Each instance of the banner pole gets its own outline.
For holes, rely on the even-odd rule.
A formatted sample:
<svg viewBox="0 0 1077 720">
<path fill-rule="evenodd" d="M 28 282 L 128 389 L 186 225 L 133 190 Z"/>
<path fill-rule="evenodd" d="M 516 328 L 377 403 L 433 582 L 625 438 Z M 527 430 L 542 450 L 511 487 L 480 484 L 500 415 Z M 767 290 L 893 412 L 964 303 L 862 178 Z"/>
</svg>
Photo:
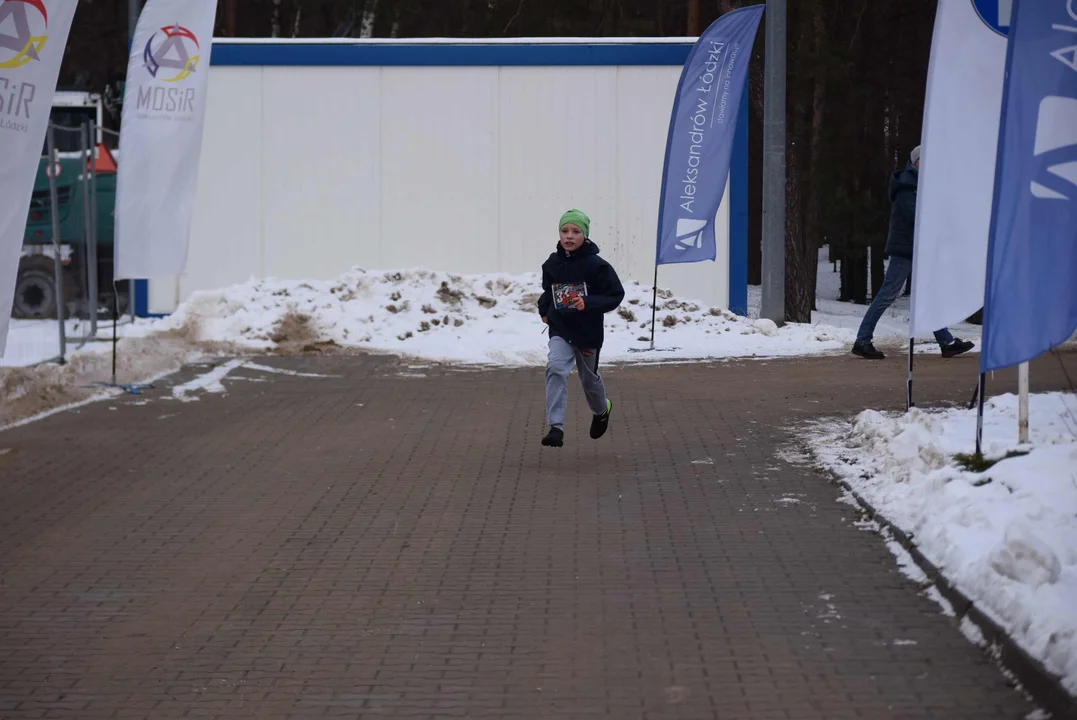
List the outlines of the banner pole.
<svg viewBox="0 0 1077 720">
<path fill-rule="evenodd" d="M 55 144 L 55 134 L 54 127 L 50 121 L 46 133 L 48 158 L 46 169 L 49 185 L 50 209 L 52 236 L 54 253 L 54 292 L 59 334 L 59 365 L 66 365 L 66 322 L 65 291 L 63 285 L 63 273 L 60 220 L 59 216 L 57 178 L 59 162 Z"/>
<path fill-rule="evenodd" d="M 90 310 L 91 326 L 91 334 L 96 338 L 98 330 L 98 295 L 100 291 L 98 284 L 98 275 L 99 267 L 97 225 L 98 220 L 97 167 L 99 149 L 96 142 L 98 135 L 96 121 L 90 120 L 91 167 L 90 176 L 91 203 L 90 246 L 93 260 L 88 263 L 92 269 L 91 271 L 92 285 Z"/>
<path fill-rule="evenodd" d="M 119 315 L 118 292 L 116 283 L 114 279 L 113 284 L 113 325 L 112 348 L 112 373 L 111 382 L 114 387 L 117 383 L 117 326 Z"/>
<path fill-rule="evenodd" d="M 1018 426 L 1019 444 L 1027 444 L 1029 441 L 1029 363 L 1025 362 L 1020 364 L 1018 369 L 1019 383 Z"/>
<path fill-rule="evenodd" d="M 913 396 L 913 377 L 914 355 L 914 338 L 910 337 L 909 344 L 908 369 L 907 378 L 906 407 L 906 413 L 914 407 Z"/>
<path fill-rule="evenodd" d="M 656 262 L 654 277 L 652 300 L 652 316 L 650 338 L 650 350 L 655 350 L 655 331 L 656 311 L 658 266 Z"/>
<path fill-rule="evenodd" d="M 82 169 L 80 181 L 81 193 L 83 200 L 83 221 L 86 271 L 85 272 L 87 309 L 91 325 L 91 336 L 96 336 L 97 325 L 96 318 L 97 270 L 95 247 L 93 237 L 91 179 L 91 168 L 94 162 L 92 144 L 93 122 L 89 121 L 80 127 L 80 137 L 82 156 Z"/>
<path fill-rule="evenodd" d="M 978 387 L 978 404 L 976 434 L 976 441 L 975 454 L 979 459 L 982 455 L 983 419 L 984 415 L 985 393 L 985 383 L 986 373 L 980 373 Z"/>
</svg>

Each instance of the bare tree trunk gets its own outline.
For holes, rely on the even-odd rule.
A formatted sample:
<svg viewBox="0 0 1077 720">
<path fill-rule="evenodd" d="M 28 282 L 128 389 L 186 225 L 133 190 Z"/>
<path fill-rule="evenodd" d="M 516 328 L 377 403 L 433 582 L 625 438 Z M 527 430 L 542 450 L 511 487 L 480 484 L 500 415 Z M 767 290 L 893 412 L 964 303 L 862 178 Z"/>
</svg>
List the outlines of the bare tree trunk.
<svg viewBox="0 0 1077 720">
<path fill-rule="evenodd" d="M 292 38 L 295 38 L 299 37 L 300 25 L 302 10 L 302 5 L 297 1 L 297 6 L 294 19 L 292 34 Z"/>
<path fill-rule="evenodd" d="M 810 310 L 816 310 L 816 294 L 818 267 L 818 249 L 821 225 L 820 221 L 822 198 L 822 189 L 818 181 L 813 181 L 810 185 L 806 224 L 805 250 L 811 266 L 805 269 L 810 277 L 811 301 Z M 812 105 L 810 164 L 810 171 L 817 174 L 820 169 L 823 148 L 824 112 L 827 88 L 827 71 L 825 66 L 820 65 L 814 74 L 814 89 Z M 821 5 L 817 5 L 813 14 L 813 29 L 816 46 L 816 54 L 820 53 L 819 46 L 827 31 Z M 815 252 L 810 252 L 813 247 Z"/>
<path fill-rule="evenodd" d="M 687 30 L 686 34 L 691 37 L 699 36 L 700 32 L 700 15 L 701 9 L 700 4 L 700 0 L 688 0 Z"/>
<path fill-rule="evenodd" d="M 237 4 L 238 0 L 225 0 L 225 32 L 228 37 L 236 37 L 237 33 Z"/>
<path fill-rule="evenodd" d="M 815 119 L 816 105 L 822 103 L 819 86 L 825 67 L 820 63 L 812 61 L 818 52 L 818 44 L 825 41 L 825 33 L 820 33 L 822 0 L 797 6 L 795 15 L 790 13 L 791 26 L 799 29 L 790 47 L 790 101 L 788 111 L 789 127 L 787 153 L 786 295 L 786 317 L 789 322 L 809 323 L 814 302 L 818 255 L 812 231 L 812 201 L 815 191 L 813 177 L 819 170 L 812 165 L 816 157 L 815 141 L 819 126 Z"/>
<path fill-rule="evenodd" d="M 814 288 L 809 289 L 805 279 L 808 260 L 804 245 L 805 226 L 804 219 L 804 194 L 802 185 L 805 179 L 799 162 L 792 162 L 788 167 L 787 176 L 786 273 L 785 283 L 786 289 L 786 317 L 789 322 L 800 323 L 810 323 L 811 304 L 814 297 Z"/>
<path fill-rule="evenodd" d="M 369 0 L 364 5 L 361 17 L 359 38 L 373 38 L 378 0 Z"/>
<path fill-rule="evenodd" d="M 510 19 L 502 31 L 502 36 L 506 36 L 510 28 L 517 20 L 520 16 L 523 10 L 525 0 L 520 0 L 515 13 Z"/>
<path fill-rule="evenodd" d="M 472 12 L 471 5 L 471 0 L 462 0 L 460 10 L 460 23 L 459 28 L 461 37 L 469 37 L 471 33 L 471 16 Z"/>
<path fill-rule="evenodd" d="M 273 8 L 271 18 L 271 37 L 276 38 L 280 37 L 281 31 L 281 27 L 280 8 L 282 0 L 273 0 Z"/>
</svg>

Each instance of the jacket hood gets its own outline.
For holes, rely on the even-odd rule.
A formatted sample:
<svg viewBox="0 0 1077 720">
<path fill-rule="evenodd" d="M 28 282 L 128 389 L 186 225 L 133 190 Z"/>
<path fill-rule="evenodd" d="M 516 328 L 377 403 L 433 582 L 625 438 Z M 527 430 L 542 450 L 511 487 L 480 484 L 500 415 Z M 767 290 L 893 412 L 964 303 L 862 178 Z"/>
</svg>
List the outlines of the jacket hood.
<svg viewBox="0 0 1077 720">
<path fill-rule="evenodd" d="M 899 193 L 905 191 L 916 191 L 918 183 L 918 169 L 909 163 L 904 169 L 894 172 L 891 178 L 889 190 L 889 196 L 892 203 Z"/>
</svg>

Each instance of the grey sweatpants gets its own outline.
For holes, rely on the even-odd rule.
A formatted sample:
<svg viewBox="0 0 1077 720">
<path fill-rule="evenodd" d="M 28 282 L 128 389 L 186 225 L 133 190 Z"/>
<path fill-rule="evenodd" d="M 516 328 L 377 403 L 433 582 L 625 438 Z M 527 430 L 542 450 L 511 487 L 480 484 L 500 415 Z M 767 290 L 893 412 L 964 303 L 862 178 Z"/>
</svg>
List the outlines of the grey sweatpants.
<svg viewBox="0 0 1077 720">
<path fill-rule="evenodd" d="M 597 369 L 598 350 L 583 350 L 576 348 L 560 337 L 550 337 L 549 342 L 549 351 L 546 372 L 546 410 L 547 424 L 551 426 L 563 426 L 567 408 L 567 380 L 574 364 L 576 365 L 587 401 L 592 413 L 597 415 L 605 412 L 607 399 L 603 381 Z"/>
</svg>

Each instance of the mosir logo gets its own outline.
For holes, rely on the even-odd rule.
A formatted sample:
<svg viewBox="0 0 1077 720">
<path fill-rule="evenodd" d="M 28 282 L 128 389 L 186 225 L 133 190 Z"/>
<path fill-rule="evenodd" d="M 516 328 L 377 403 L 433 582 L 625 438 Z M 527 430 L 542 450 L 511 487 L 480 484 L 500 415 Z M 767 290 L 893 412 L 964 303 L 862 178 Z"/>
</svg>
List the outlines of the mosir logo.
<svg viewBox="0 0 1077 720">
<path fill-rule="evenodd" d="M 147 42 L 143 54 L 144 65 L 149 74 L 155 79 L 172 84 L 180 83 L 196 72 L 200 57 L 198 39 L 192 31 L 177 24 L 154 33 Z M 150 83 L 138 87 L 135 107 L 144 118 L 187 120 L 193 118 L 196 89 L 190 86 L 175 85 L 171 87 Z"/>
<path fill-rule="evenodd" d="M 49 37 L 45 33 L 48 22 L 47 11 L 42 0 L 4 0 L 0 6 L 0 68 L 12 69 L 21 67 L 33 61 L 40 61 L 40 54 Z"/>
<path fill-rule="evenodd" d="M 1031 192 L 1036 198 L 1052 200 L 1077 200 L 1077 99 L 1065 97 L 1049 96 L 1041 100 L 1034 146 L 1034 152 L 1041 169 L 1037 174 L 1042 182 L 1031 181 Z"/>
<path fill-rule="evenodd" d="M 147 41 L 143 55 L 145 66 L 152 77 L 169 83 L 179 82 L 187 78 L 196 71 L 199 59 L 200 46 L 197 38 L 191 30 L 177 24 L 171 27 L 164 27 Z M 163 77 L 167 73 L 162 71 L 176 71 L 171 76 Z"/>
</svg>

